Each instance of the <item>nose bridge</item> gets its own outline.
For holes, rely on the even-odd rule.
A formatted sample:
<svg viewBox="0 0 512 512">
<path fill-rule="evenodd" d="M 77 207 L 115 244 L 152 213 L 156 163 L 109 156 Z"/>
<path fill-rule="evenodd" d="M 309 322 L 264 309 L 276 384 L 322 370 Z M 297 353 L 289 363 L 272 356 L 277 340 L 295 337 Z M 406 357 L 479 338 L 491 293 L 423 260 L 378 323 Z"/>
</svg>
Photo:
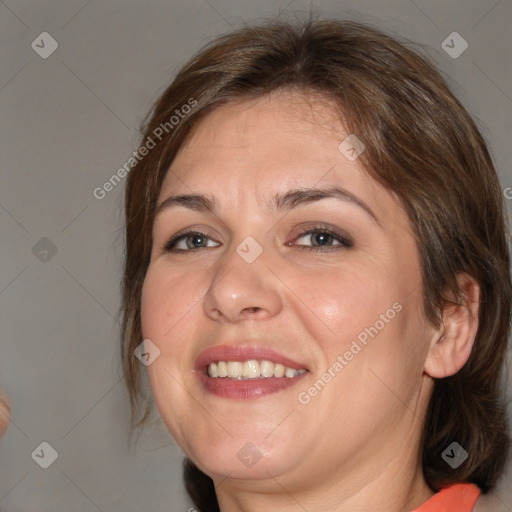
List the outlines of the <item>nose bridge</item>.
<svg viewBox="0 0 512 512">
<path fill-rule="evenodd" d="M 221 258 L 212 278 L 212 282 L 203 302 L 205 314 L 215 320 L 223 319 L 234 322 L 241 320 L 249 315 L 272 316 L 278 313 L 281 308 L 281 300 L 278 288 L 278 282 L 266 266 L 266 256 L 262 245 L 253 236 L 248 236 L 239 243 L 228 248 Z"/>
</svg>

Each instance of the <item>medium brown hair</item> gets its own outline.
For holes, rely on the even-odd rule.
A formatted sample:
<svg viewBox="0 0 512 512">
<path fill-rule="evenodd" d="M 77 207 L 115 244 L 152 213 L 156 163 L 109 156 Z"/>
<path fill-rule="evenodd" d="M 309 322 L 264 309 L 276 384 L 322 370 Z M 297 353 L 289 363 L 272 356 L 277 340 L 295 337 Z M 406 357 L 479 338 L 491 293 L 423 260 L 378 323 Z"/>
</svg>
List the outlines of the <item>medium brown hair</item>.
<svg viewBox="0 0 512 512">
<path fill-rule="evenodd" d="M 241 29 L 215 39 L 187 63 L 157 101 L 145 124 L 143 142 L 193 98 L 195 105 L 131 171 L 127 180 L 125 202 L 126 224 L 126 256 L 124 277 L 122 351 L 124 373 L 130 397 L 133 428 L 143 426 L 152 404 L 140 409 L 142 398 L 140 366 L 132 353 L 142 339 L 140 310 L 141 291 L 151 252 L 153 216 L 163 177 L 192 129 L 208 112 L 228 102 L 257 97 L 288 88 L 319 93 L 336 102 L 345 128 L 363 142 L 366 148 L 359 158 L 368 173 L 399 198 L 410 220 L 421 257 L 425 315 L 432 324 L 440 326 L 443 307 L 449 303 L 449 294 L 462 304 L 465 300 L 455 281 L 460 272 L 470 274 L 480 285 L 479 326 L 473 350 L 465 366 L 454 376 L 436 380 L 424 426 L 421 446 L 424 477 L 434 491 L 456 482 L 473 482 L 486 492 L 493 487 L 505 464 L 509 442 L 504 401 L 503 372 L 510 323 L 512 290 L 504 204 L 499 182 L 483 137 L 474 122 L 430 60 L 408 44 L 367 25 L 350 21 L 310 21 L 300 22 L 275 21 Z M 200 511 L 218 510 L 213 482 L 189 460 L 184 461 L 186 487 Z M 454 440 L 468 452 L 468 460 L 453 470 L 440 455 Z"/>
</svg>

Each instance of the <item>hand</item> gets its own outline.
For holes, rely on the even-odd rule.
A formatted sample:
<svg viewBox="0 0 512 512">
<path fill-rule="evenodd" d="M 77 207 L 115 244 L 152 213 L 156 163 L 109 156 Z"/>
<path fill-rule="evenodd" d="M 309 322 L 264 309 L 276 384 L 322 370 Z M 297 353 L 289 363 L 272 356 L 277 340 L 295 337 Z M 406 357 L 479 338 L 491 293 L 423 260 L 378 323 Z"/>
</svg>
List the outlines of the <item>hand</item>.
<svg viewBox="0 0 512 512">
<path fill-rule="evenodd" d="M 10 403 L 9 399 L 5 393 L 0 389 L 0 438 L 4 435 L 7 429 L 10 422 Z"/>
</svg>

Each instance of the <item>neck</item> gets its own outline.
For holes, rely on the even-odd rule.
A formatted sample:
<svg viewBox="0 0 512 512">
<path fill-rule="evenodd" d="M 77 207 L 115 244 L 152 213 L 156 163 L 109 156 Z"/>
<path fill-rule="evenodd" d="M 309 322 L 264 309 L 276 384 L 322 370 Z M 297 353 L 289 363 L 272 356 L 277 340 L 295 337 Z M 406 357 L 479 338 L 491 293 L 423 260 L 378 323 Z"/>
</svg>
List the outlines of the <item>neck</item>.
<svg viewBox="0 0 512 512">
<path fill-rule="evenodd" d="M 216 489 L 221 512 L 250 512 L 264 510 L 278 510 L 283 512 L 303 510 L 310 512 L 393 512 L 410 512 L 419 507 L 432 497 L 433 493 L 427 485 L 419 467 L 417 473 L 405 484 L 400 470 L 393 465 L 394 473 L 380 476 L 371 481 L 364 484 L 363 488 L 357 489 L 353 486 L 343 489 L 335 488 L 333 482 L 327 481 L 322 485 L 310 486 L 299 491 L 294 489 L 291 493 L 282 483 L 279 478 L 272 478 L 256 487 L 248 488 L 239 484 L 226 481 L 216 484 Z M 396 482 L 401 482 L 397 487 Z"/>
</svg>

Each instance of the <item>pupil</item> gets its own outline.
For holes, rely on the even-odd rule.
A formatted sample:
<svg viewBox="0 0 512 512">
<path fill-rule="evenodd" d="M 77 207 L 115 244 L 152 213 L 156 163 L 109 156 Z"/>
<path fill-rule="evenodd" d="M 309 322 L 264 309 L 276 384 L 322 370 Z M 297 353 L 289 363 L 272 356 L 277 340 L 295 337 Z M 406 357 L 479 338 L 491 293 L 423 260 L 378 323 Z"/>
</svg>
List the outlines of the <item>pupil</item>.
<svg viewBox="0 0 512 512">
<path fill-rule="evenodd" d="M 201 235 L 194 235 L 192 238 L 192 244 L 197 247 L 202 245 L 203 241 L 203 236 Z"/>
<path fill-rule="evenodd" d="M 321 233 L 317 233 L 314 238 L 314 240 L 316 243 L 316 245 L 324 245 L 328 243 L 331 237 L 329 234 Z"/>
</svg>

